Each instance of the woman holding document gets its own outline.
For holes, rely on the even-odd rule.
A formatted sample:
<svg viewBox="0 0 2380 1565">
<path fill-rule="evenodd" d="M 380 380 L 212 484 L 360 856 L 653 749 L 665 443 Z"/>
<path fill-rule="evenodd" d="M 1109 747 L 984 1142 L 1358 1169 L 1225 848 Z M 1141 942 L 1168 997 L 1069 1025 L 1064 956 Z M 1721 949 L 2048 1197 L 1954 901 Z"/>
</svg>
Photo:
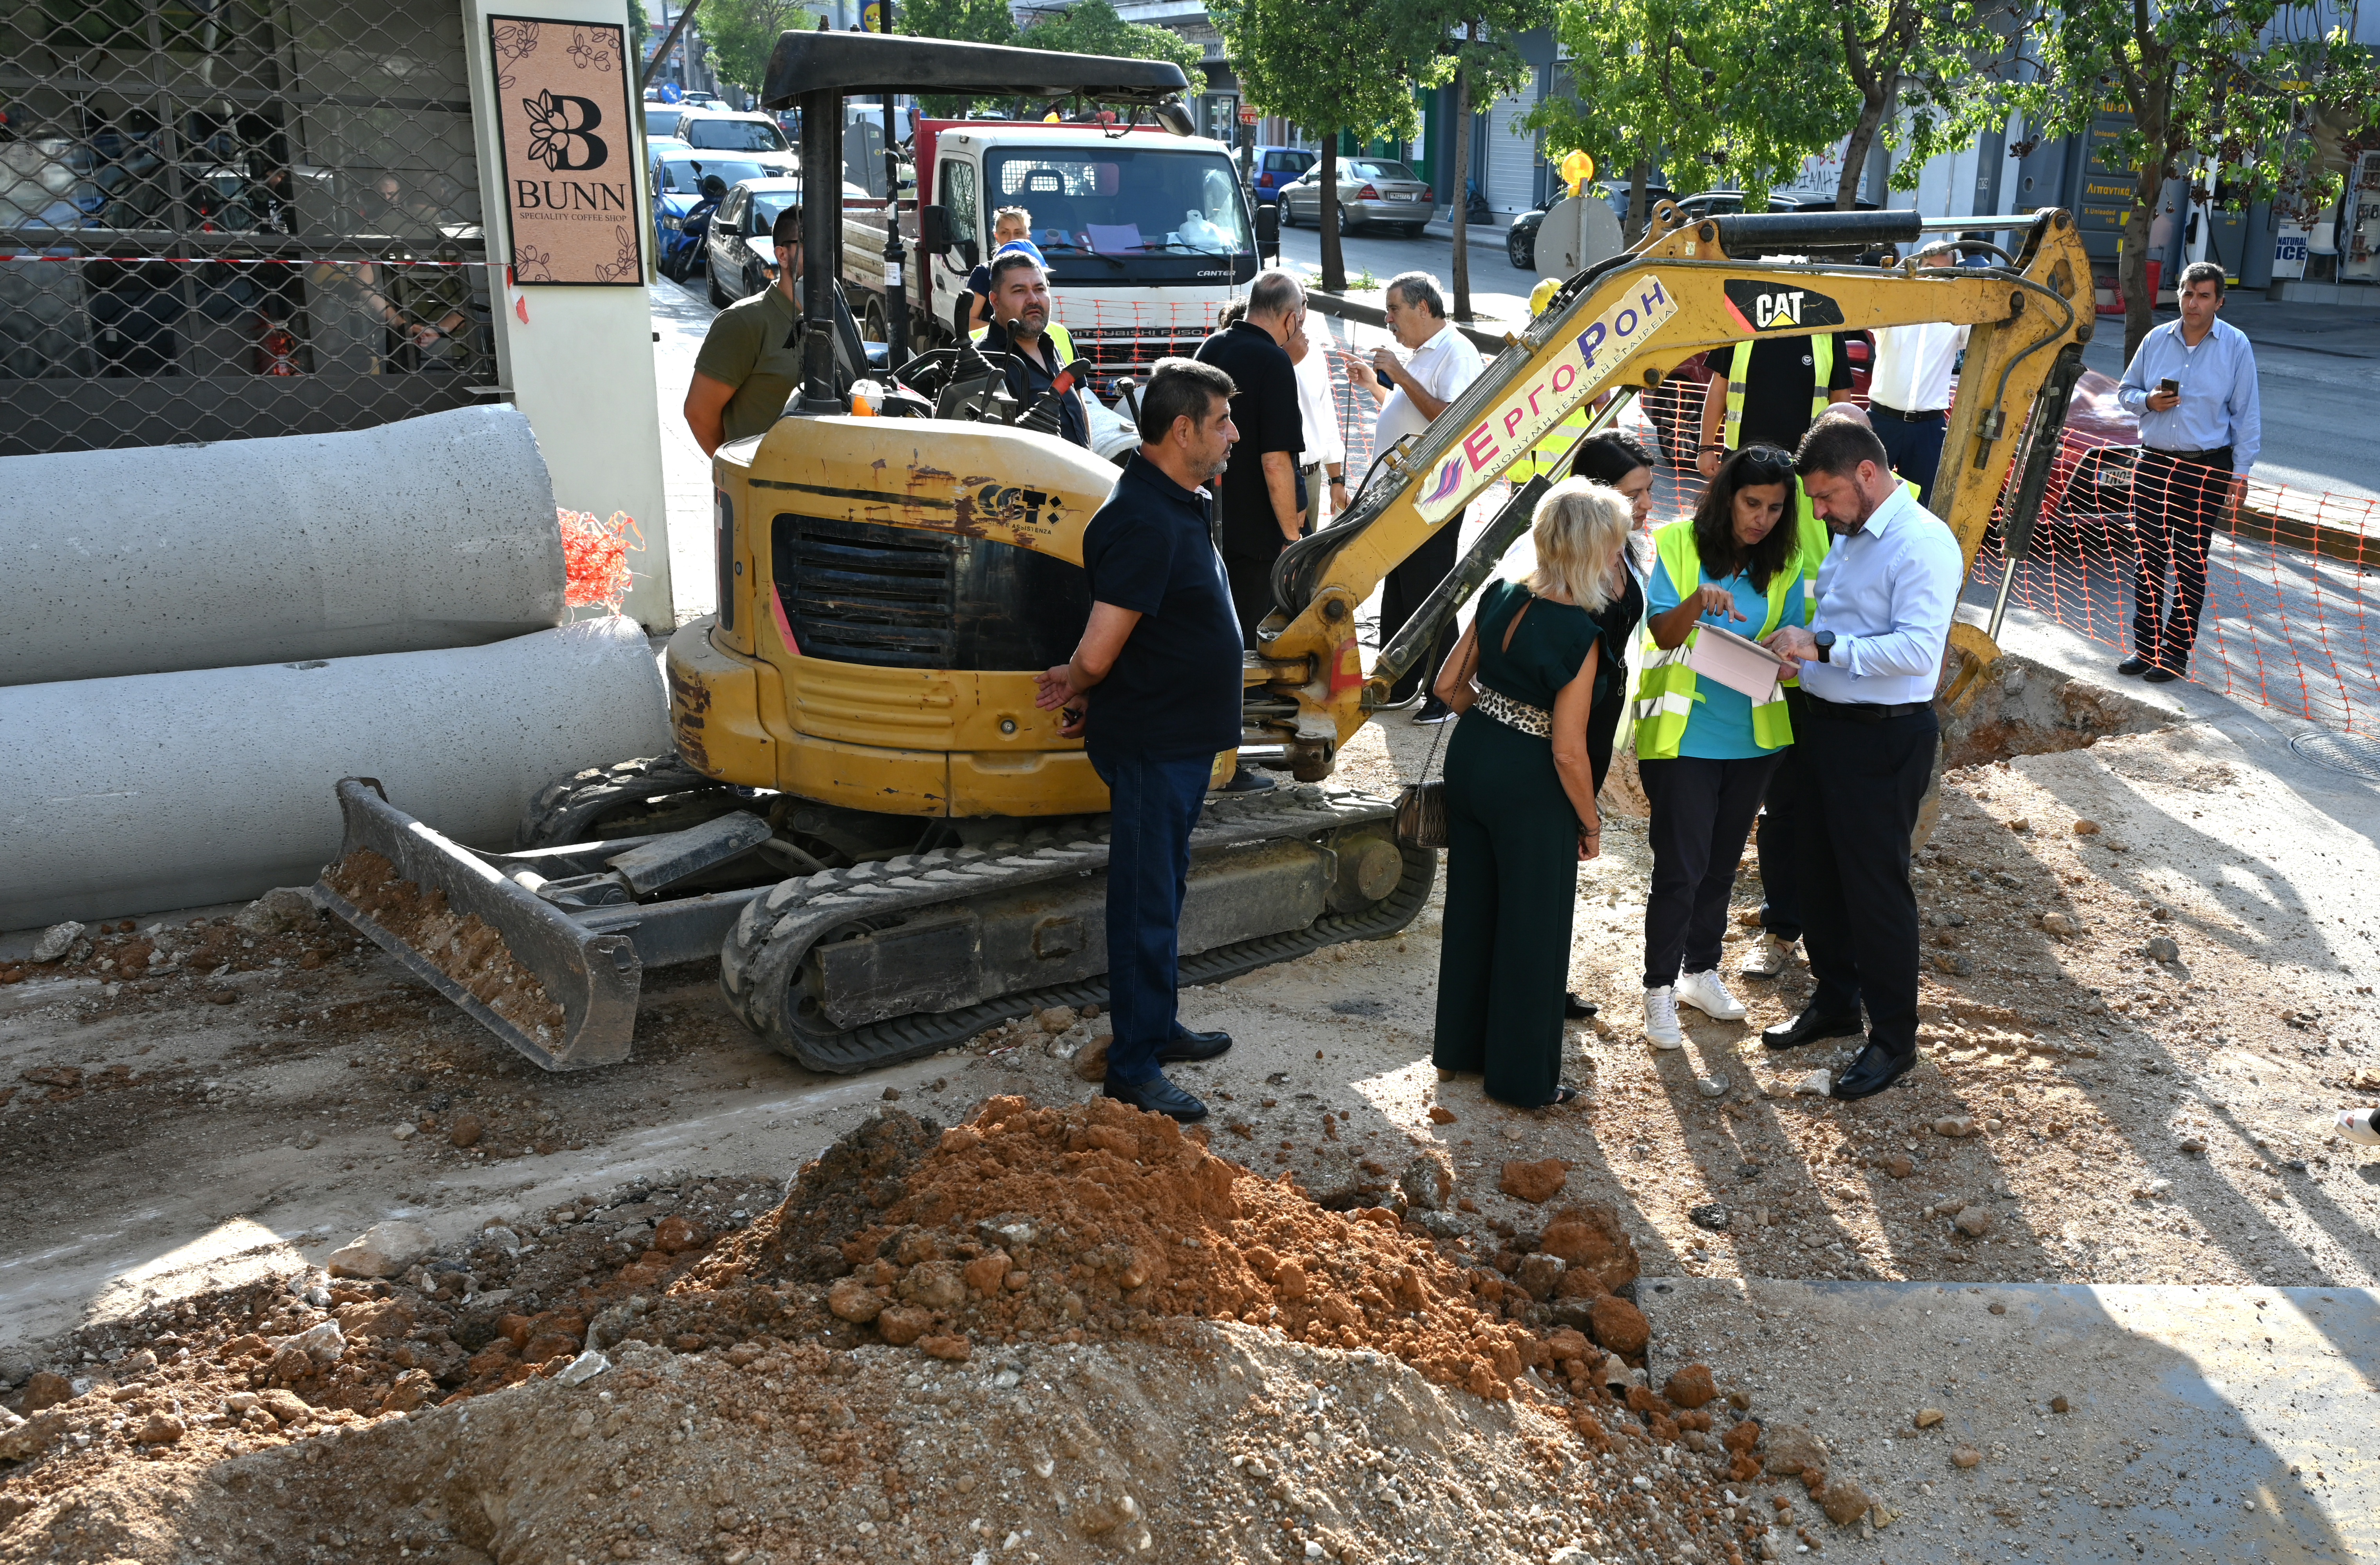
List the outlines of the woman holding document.
<svg viewBox="0 0 2380 1565">
<path fill-rule="evenodd" d="M 1644 672 L 1633 710 L 1640 776 L 1650 807 L 1649 838 L 1654 858 L 1645 927 L 1645 1032 L 1656 1049 L 1677 1049 L 1685 1041 L 1676 1008 L 1682 1001 L 1718 1020 L 1740 1020 L 1746 1010 L 1726 989 L 1717 970 L 1735 870 L 1765 789 L 1792 733 L 1778 676 L 1789 670 L 1756 642 L 1782 623 L 1803 624 L 1798 532 L 1787 517 L 1793 497 L 1793 458 L 1778 448 L 1753 444 L 1730 456 L 1711 481 L 1693 516 L 1657 530 L 1642 650 Z"/>
</svg>

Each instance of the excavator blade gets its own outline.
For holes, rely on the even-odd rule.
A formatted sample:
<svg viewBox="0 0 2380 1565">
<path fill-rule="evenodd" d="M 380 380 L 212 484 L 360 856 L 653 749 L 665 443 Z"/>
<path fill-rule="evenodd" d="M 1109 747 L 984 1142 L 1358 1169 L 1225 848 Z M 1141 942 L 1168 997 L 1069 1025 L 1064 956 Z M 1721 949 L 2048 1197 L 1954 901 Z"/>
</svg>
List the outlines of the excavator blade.
<svg viewBox="0 0 2380 1565">
<path fill-rule="evenodd" d="M 347 777 L 335 785 L 345 828 L 341 854 L 310 891 L 316 904 L 346 920 L 507 1043 L 547 1070 L 575 1070 L 619 1062 L 629 1053 L 643 964 L 628 935 L 585 928 L 553 904 L 502 874 L 487 860 L 393 807 L 377 779 Z"/>
</svg>

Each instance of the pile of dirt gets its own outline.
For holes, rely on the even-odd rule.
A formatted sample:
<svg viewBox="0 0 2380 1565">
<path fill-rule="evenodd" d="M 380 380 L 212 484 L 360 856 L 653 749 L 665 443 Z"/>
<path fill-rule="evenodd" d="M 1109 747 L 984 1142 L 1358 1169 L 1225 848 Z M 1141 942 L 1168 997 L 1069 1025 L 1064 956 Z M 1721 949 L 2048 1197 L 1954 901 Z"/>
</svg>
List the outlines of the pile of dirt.
<svg viewBox="0 0 2380 1565">
<path fill-rule="evenodd" d="M 428 890 L 400 877 L 392 863 L 370 849 L 356 849 L 324 870 L 324 880 L 345 898 L 498 1014 L 543 1045 L 558 1044 L 565 1023 L 565 1013 L 530 972 L 514 959 L 498 931 L 473 914 L 459 914 L 448 906 L 443 890 Z"/>
<path fill-rule="evenodd" d="M 717 1561 L 1016 1558 L 1026 1560 L 1512 1559 L 1737 1561 L 1793 1547 L 1749 1488 L 1793 1432 L 1764 1433 L 1699 1365 L 1646 1387 L 1642 1319 L 1597 1268 L 1628 1267 L 1580 1210 L 1548 1224 L 1536 1269 L 1594 1279 L 1593 1324 L 1620 1352 L 1557 1325 L 1521 1280 L 1452 1262 L 1387 1208 L 1337 1214 L 1212 1153 L 1169 1121 L 1107 1101 L 1055 1109 L 1005 1097 L 950 1130 L 889 1109 L 806 1167 L 773 1210 L 749 1186 L 643 1192 L 560 1209 L 380 1280 L 305 1278 L 206 1297 L 118 1328 L 28 1385 L 1 1446 L 0 1560 L 194 1559 Z M 1819 1471 L 1824 1455 L 1777 1470 L 1854 1521 L 1866 1498 Z"/>
</svg>

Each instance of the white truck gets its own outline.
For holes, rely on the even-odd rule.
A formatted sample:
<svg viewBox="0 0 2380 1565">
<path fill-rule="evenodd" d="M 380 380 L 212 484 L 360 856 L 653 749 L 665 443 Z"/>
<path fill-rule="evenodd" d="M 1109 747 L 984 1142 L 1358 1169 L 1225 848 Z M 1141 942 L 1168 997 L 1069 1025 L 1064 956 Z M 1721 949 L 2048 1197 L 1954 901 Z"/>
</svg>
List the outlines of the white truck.
<svg viewBox="0 0 2380 1565">
<path fill-rule="evenodd" d="M 1114 378 L 1141 370 L 1166 354 L 1190 354 L 1210 331 L 1217 309 L 1245 287 L 1258 270 L 1256 219 L 1248 208 L 1229 149 L 1218 140 L 1113 124 L 922 119 L 916 131 L 916 168 L 931 251 L 919 242 L 916 208 L 902 213 L 912 324 L 921 346 L 945 342 L 972 269 L 990 253 L 994 212 L 1017 205 L 1030 212 L 1033 240 L 1048 262 L 1055 317 L 1098 370 L 1093 388 L 1108 395 Z M 883 287 L 881 216 L 854 210 L 847 217 L 844 284 L 862 320 L 880 319 Z"/>
</svg>

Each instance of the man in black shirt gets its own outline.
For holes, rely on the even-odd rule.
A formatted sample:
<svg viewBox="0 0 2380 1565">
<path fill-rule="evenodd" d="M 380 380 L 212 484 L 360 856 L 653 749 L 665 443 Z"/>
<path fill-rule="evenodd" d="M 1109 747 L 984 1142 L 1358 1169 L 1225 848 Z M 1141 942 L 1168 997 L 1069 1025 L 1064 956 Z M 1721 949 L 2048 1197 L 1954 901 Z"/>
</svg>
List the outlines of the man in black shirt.
<svg viewBox="0 0 2380 1565">
<path fill-rule="evenodd" d="M 990 267 L 993 321 L 980 343 L 983 351 L 1006 353 L 1011 357 L 1005 379 L 1009 394 L 1024 406 L 1047 392 L 1064 367 L 1058 337 L 1050 331 L 1050 297 L 1045 272 L 1030 256 L 1014 251 L 997 257 Z M 1056 394 L 1059 435 L 1087 449 L 1089 443 L 1087 415 L 1077 395 L 1072 390 Z"/>
<path fill-rule="evenodd" d="M 1840 334 L 1762 338 L 1711 351 L 1705 358 L 1713 374 L 1704 402 L 1698 467 L 1706 479 L 1715 475 L 1726 454 L 1758 443 L 1794 452 L 1816 416 L 1828 403 L 1852 400 L 1850 340 Z"/>
<path fill-rule="evenodd" d="M 1083 735 L 1090 762 L 1111 792 L 1106 914 L 1111 1032 L 1104 1095 L 1186 1122 L 1206 1117 L 1206 1105 L 1162 1075 L 1163 1063 L 1213 1059 L 1232 1047 L 1228 1034 L 1187 1032 L 1178 1020 L 1179 927 L 1189 867 L 1189 843 L 1217 758 L 1239 743 L 1242 648 L 1221 565 L 1209 532 L 1205 486 L 1225 468 L 1237 433 L 1229 408 L 1236 386 L 1224 371 L 1195 361 L 1166 358 L 1157 363 L 1141 395 L 1139 431 L 1144 443 L 1085 530 L 1082 552 L 1093 609 L 1071 661 L 1039 674 L 1038 707 L 1062 710 L 1062 735 Z"/>
<path fill-rule="evenodd" d="M 1270 569 L 1282 549 L 1300 535 L 1303 505 L 1298 496 L 1298 455 L 1305 443 L 1295 370 L 1285 347 L 1292 334 L 1303 328 L 1305 291 L 1296 278 L 1283 270 L 1260 273 L 1251 285 L 1245 315 L 1202 342 L 1195 358 L 1227 372 L 1238 388 L 1230 411 L 1241 436 L 1220 488 L 1220 542 L 1245 648 L 1256 649 L 1256 626 L 1272 609 Z"/>
</svg>

